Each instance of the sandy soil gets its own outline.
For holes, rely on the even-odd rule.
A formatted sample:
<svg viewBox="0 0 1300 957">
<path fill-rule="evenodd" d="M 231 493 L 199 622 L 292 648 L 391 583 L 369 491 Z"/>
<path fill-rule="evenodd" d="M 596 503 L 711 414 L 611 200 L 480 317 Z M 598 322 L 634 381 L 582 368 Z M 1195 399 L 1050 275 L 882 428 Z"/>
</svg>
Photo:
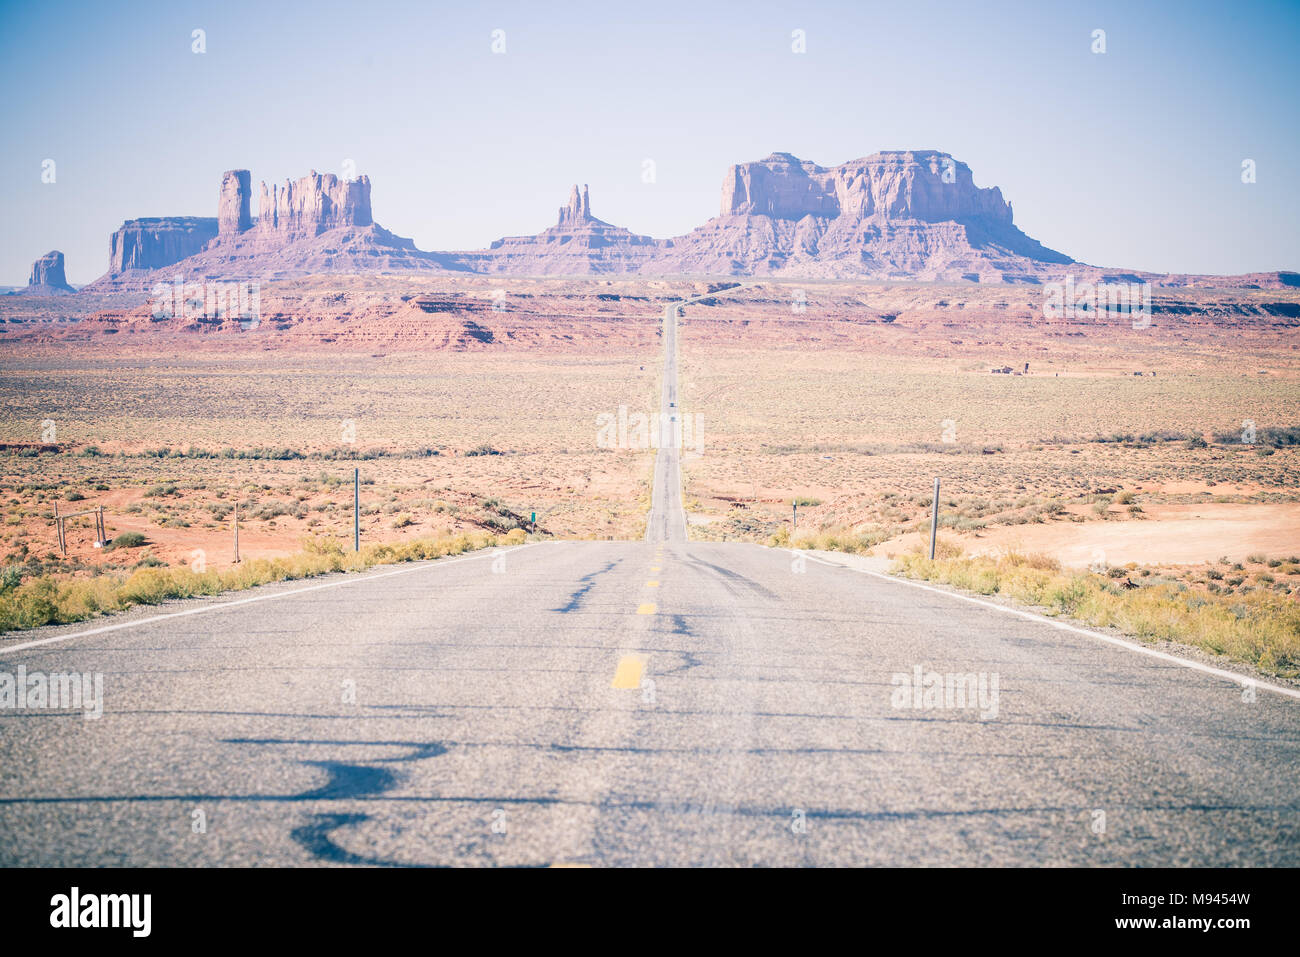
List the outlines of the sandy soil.
<svg viewBox="0 0 1300 957">
<path fill-rule="evenodd" d="M 940 539 L 960 543 L 968 553 L 994 555 L 1008 551 L 1049 554 L 1066 566 L 1081 567 L 1097 564 L 1122 565 L 1134 562 L 1141 565 L 1210 563 L 1222 558 L 1239 563 L 1251 555 L 1283 556 L 1300 553 L 1300 504 L 1254 504 L 1206 503 L 1202 504 L 1149 506 L 1144 520 L 1103 521 L 1012 526 L 990 529 L 976 537 L 968 533 L 941 532 Z M 904 551 L 920 537 L 914 534 L 879 547 L 881 551 Z"/>
</svg>

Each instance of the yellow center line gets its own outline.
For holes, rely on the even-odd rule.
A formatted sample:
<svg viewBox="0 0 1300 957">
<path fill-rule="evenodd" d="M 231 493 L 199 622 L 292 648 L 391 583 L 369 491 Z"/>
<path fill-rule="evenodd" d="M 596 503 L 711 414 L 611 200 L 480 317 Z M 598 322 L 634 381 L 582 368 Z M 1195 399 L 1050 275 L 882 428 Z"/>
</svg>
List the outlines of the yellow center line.
<svg viewBox="0 0 1300 957">
<path fill-rule="evenodd" d="M 644 655 L 635 654 L 622 656 L 618 663 L 611 687 L 617 689 L 635 689 L 640 687 L 641 679 L 647 659 Z"/>
<path fill-rule="evenodd" d="M 652 615 L 656 613 L 658 607 L 653 603 L 643 603 L 638 608 L 636 613 L 639 615 Z"/>
<path fill-rule="evenodd" d="M 659 573 L 661 570 L 661 566 L 652 566 L 649 570 L 653 573 Z"/>
<path fill-rule="evenodd" d="M 655 588 L 659 587 L 659 580 L 651 580 L 647 582 L 646 587 L 651 587 Z"/>
</svg>

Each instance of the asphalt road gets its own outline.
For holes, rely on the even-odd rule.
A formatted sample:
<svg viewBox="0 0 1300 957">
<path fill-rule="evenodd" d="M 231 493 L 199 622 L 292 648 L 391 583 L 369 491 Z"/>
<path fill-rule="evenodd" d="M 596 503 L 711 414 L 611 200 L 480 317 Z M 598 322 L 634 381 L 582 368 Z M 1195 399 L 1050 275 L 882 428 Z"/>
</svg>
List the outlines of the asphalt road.
<svg viewBox="0 0 1300 957">
<path fill-rule="evenodd" d="M 677 325 L 680 303 L 665 307 L 662 326 L 664 356 L 660 416 L 660 439 L 656 456 L 652 496 L 652 509 L 647 521 L 646 541 L 654 543 L 685 543 L 687 539 L 686 520 L 681 495 L 680 446 L 683 424 L 678 406 Z"/>
<path fill-rule="evenodd" d="M 751 545 L 685 542 L 675 455 L 661 455 L 647 542 L 537 544 L 132 612 L 119 618 L 0 639 L 0 673 L 103 673 L 103 716 L 0 707 L 0 864 L 11 865 L 1145 865 L 1300 865 L 1300 701 L 1110 643 L 842 564 Z M 900 683 L 928 673 L 984 676 L 987 695 L 976 708 L 914 695 Z"/>
</svg>

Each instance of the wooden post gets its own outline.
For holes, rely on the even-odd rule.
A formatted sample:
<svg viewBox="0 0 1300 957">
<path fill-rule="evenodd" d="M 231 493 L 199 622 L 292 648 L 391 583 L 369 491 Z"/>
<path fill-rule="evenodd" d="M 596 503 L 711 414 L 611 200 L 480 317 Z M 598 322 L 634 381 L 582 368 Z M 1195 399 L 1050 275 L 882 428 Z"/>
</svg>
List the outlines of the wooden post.
<svg viewBox="0 0 1300 957">
<path fill-rule="evenodd" d="M 240 563 L 239 546 L 239 533 L 238 510 L 237 500 L 234 504 L 234 520 L 233 524 L 234 528 L 234 563 Z"/>
<path fill-rule="evenodd" d="M 359 552 L 359 467 L 354 467 L 354 551 Z"/>
<path fill-rule="evenodd" d="M 56 524 L 56 532 L 61 553 L 66 558 L 66 543 L 63 520 L 59 515 L 57 501 L 54 504 L 54 516 Z"/>
<path fill-rule="evenodd" d="M 935 558 L 939 504 L 940 480 L 937 476 L 934 483 L 934 488 L 932 512 L 932 519 L 930 540 L 929 557 L 932 561 Z"/>
</svg>

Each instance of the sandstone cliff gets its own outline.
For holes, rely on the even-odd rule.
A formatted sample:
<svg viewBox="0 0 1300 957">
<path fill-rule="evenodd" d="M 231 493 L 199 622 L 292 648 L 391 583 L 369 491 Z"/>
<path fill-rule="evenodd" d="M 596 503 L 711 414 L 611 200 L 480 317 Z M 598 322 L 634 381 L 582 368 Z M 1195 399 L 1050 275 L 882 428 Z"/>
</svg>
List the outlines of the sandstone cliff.
<svg viewBox="0 0 1300 957">
<path fill-rule="evenodd" d="M 251 174 L 247 169 L 224 172 L 218 194 L 216 219 L 184 217 L 130 221 L 114 235 L 109 273 L 87 287 L 96 292 L 114 290 L 148 290 L 159 280 L 178 272 L 191 281 L 235 279 L 260 280 L 323 273 L 437 271 L 452 268 L 441 254 L 419 251 L 409 239 L 399 238 L 372 221 L 369 178 L 363 176 L 351 181 L 313 171 L 298 180 L 271 187 L 262 182 L 258 217 L 252 218 Z M 166 276 L 153 272 L 165 268 Z"/>
<path fill-rule="evenodd" d="M 1060 274 L 1073 260 L 1030 239 L 1013 224 L 1012 208 L 996 187 L 976 188 L 969 166 L 940 151 L 890 151 L 827 168 L 777 152 L 762 160 L 731 167 L 724 177 L 720 215 L 690 233 L 644 265 L 642 272 L 898 279 L 997 281 L 1030 281 Z"/>
<path fill-rule="evenodd" d="M 218 236 L 230 236 L 251 228 L 251 173 L 247 170 L 232 170 L 224 173 L 218 200 Z"/>
<path fill-rule="evenodd" d="M 203 217 L 162 217 L 128 220 L 111 236 L 109 274 L 118 275 L 130 270 L 151 270 L 167 267 L 199 251 L 217 235 L 218 219 Z"/>
<path fill-rule="evenodd" d="M 22 294 L 42 296 L 67 295 L 76 291 L 66 282 L 64 255 L 61 251 L 54 250 L 34 260 L 28 286 L 17 291 Z"/>
<path fill-rule="evenodd" d="M 659 241 L 595 218 L 587 186 L 574 185 L 553 226 L 533 235 L 502 237 L 485 249 L 444 253 L 423 252 L 373 221 L 369 177 L 346 180 L 316 172 L 278 186 L 261 185 L 256 219 L 252 215 L 252 179 L 248 170 L 228 170 L 221 179 L 216 218 L 177 217 L 130 220 L 112 236 L 110 273 L 87 289 L 147 289 L 163 275 L 181 272 L 189 279 L 273 279 L 320 273 L 371 273 L 448 270 L 510 275 L 775 276 L 797 278 L 1047 283 L 1073 274 L 1081 281 L 1135 281 L 1133 277 L 1161 285 L 1200 283 L 1204 277 L 1165 276 L 1085 265 L 1042 245 L 1015 226 L 1012 207 L 997 187 L 976 187 L 970 167 L 946 153 L 933 150 L 886 151 L 828 168 L 783 152 L 729 168 L 723 178 L 720 214 L 684 236 Z M 1259 280 L 1270 287 L 1292 281 L 1278 276 Z"/>
<path fill-rule="evenodd" d="M 992 223 L 1011 224 L 1013 212 L 998 188 L 976 188 L 969 166 L 938 150 L 884 152 L 827 169 L 784 153 L 775 153 L 763 160 L 730 167 L 724 180 L 721 216 L 755 214 L 798 220 L 804 216 L 864 218 L 934 222 L 980 219 Z"/>
<path fill-rule="evenodd" d="M 364 227 L 373 225 L 370 201 L 370 179 L 364 175 L 352 180 L 341 180 L 332 174 L 320 174 L 313 170 L 307 176 L 295 181 L 286 181 L 283 187 L 262 183 L 257 229 L 265 234 L 276 234 L 288 238 L 299 238 L 319 235 L 327 230 L 344 227 Z"/>
</svg>

